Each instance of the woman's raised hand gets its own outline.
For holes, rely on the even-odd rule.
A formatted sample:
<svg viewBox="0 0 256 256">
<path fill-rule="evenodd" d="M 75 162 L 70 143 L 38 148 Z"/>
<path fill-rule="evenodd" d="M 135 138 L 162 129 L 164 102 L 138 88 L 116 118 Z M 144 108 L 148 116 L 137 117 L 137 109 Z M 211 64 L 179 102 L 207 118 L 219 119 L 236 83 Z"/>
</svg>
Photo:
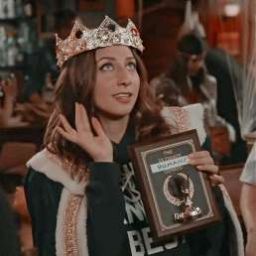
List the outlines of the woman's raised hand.
<svg viewBox="0 0 256 256">
<path fill-rule="evenodd" d="M 212 184 L 215 185 L 220 184 L 218 183 L 223 183 L 224 181 L 223 177 L 219 175 L 219 168 L 218 166 L 214 164 L 214 160 L 213 159 L 208 151 L 199 151 L 197 152 L 191 153 L 189 156 L 189 164 L 196 166 L 197 169 L 208 173 Z"/>
<path fill-rule="evenodd" d="M 92 129 L 89 122 L 87 113 L 83 105 L 76 103 L 75 108 L 75 129 L 70 125 L 66 118 L 62 115 L 60 115 L 60 125 L 57 130 L 64 138 L 78 145 L 90 155 L 92 159 L 96 162 L 113 162 L 113 148 L 111 142 L 105 133 L 98 119 L 92 116 L 91 123 L 95 133 L 93 133 Z"/>
</svg>

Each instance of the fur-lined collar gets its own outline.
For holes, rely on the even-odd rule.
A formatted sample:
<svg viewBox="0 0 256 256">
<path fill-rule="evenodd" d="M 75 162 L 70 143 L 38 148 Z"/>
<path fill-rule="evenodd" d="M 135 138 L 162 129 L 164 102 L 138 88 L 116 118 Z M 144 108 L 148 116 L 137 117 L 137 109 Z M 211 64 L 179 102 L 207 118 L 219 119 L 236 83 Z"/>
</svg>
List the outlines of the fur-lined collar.
<svg viewBox="0 0 256 256">
<path fill-rule="evenodd" d="M 71 178 L 68 171 L 57 157 L 50 153 L 47 149 L 44 149 L 38 153 L 31 158 L 27 163 L 27 167 L 31 167 L 39 172 L 44 174 L 50 179 L 61 184 L 74 195 L 84 195 L 85 188 L 86 182 L 80 183 L 75 180 Z"/>
</svg>

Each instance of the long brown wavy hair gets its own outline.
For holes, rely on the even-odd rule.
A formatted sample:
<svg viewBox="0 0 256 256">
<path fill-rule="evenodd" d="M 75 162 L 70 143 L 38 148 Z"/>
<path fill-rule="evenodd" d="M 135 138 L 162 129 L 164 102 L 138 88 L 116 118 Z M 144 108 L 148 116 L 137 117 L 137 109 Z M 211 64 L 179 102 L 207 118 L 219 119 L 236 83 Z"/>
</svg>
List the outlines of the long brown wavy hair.
<svg viewBox="0 0 256 256">
<path fill-rule="evenodd" d="M 59 124 L 59 114 L 63 114 L 68 120 L 72 127 L 75 127 L 75 101 L 83 104 L 87 111 L 89 121 L 94 111 L 93 95 L 96 78 L 96 71 L 95 50 L 82 53 L 69 59 L 64 65 L 56 84 L 55 109 L 49 120 L 44 140 L 45 145 L 49 151 L 65 161 L 71 162 L 71 176 L 82 180 L 88 173 L 86 167 L 86 163 L 92 160 L 89 155 L 85 152 L 77 145 L 67 140 L 56 132 L 56 128 Z M 134 123 L 136 128 L 138 140 L 142 141 L 143 139 L 151 137 L 160 137 L 170 134 L 170 127 L 166 123 L 160 114 L 161 106 L 156 102 L 147 82 L 147 72 L 141 58 L 135 50 L 131 49 L 137 63 L 137 69 L 140 79 L 140 88 L 138 98 L 134 108 L 131 114 L 130 121 Z M 82 165 L 86 168 L 81 168 Z"/>
</svg>

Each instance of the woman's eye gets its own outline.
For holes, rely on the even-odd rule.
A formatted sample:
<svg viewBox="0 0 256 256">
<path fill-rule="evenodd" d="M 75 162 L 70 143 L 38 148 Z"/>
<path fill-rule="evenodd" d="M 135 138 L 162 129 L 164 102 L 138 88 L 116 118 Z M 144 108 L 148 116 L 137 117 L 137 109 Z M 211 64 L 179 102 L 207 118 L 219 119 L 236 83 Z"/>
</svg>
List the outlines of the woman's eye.
<svg viewBox="0 0 256 256">
<path fill-rule="evenodd" d="M 114 68 L 112 64 L 110 63 L 107 63 L 103 64 L 100 68 L 100 70 L 105 71 L 112 71 Z"/>
<path fill-rule="evenodd" d="M 136 70 L 137 67 L 135 62 L 129 62 L 131 63 L 127 63 L 129 64 L 127 65 L 130 71 L 131 70 Z"/>
</svg>

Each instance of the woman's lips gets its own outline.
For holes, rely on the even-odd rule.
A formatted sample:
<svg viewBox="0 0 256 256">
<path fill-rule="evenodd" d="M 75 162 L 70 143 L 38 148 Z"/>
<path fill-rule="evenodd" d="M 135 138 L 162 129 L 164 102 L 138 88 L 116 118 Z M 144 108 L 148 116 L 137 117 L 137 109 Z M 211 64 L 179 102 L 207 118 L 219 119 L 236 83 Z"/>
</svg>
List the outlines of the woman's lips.
<svg viewBox="0 0 256 256">
<path fill-rule="evenodd" d="M 118 102 L 123 103 L 128 103 L 130 102 L 132 98 L 132 94 L 130 93 L 116 93 L 118 94 L 114 94 L 113 96 Z"/>
</svg>

